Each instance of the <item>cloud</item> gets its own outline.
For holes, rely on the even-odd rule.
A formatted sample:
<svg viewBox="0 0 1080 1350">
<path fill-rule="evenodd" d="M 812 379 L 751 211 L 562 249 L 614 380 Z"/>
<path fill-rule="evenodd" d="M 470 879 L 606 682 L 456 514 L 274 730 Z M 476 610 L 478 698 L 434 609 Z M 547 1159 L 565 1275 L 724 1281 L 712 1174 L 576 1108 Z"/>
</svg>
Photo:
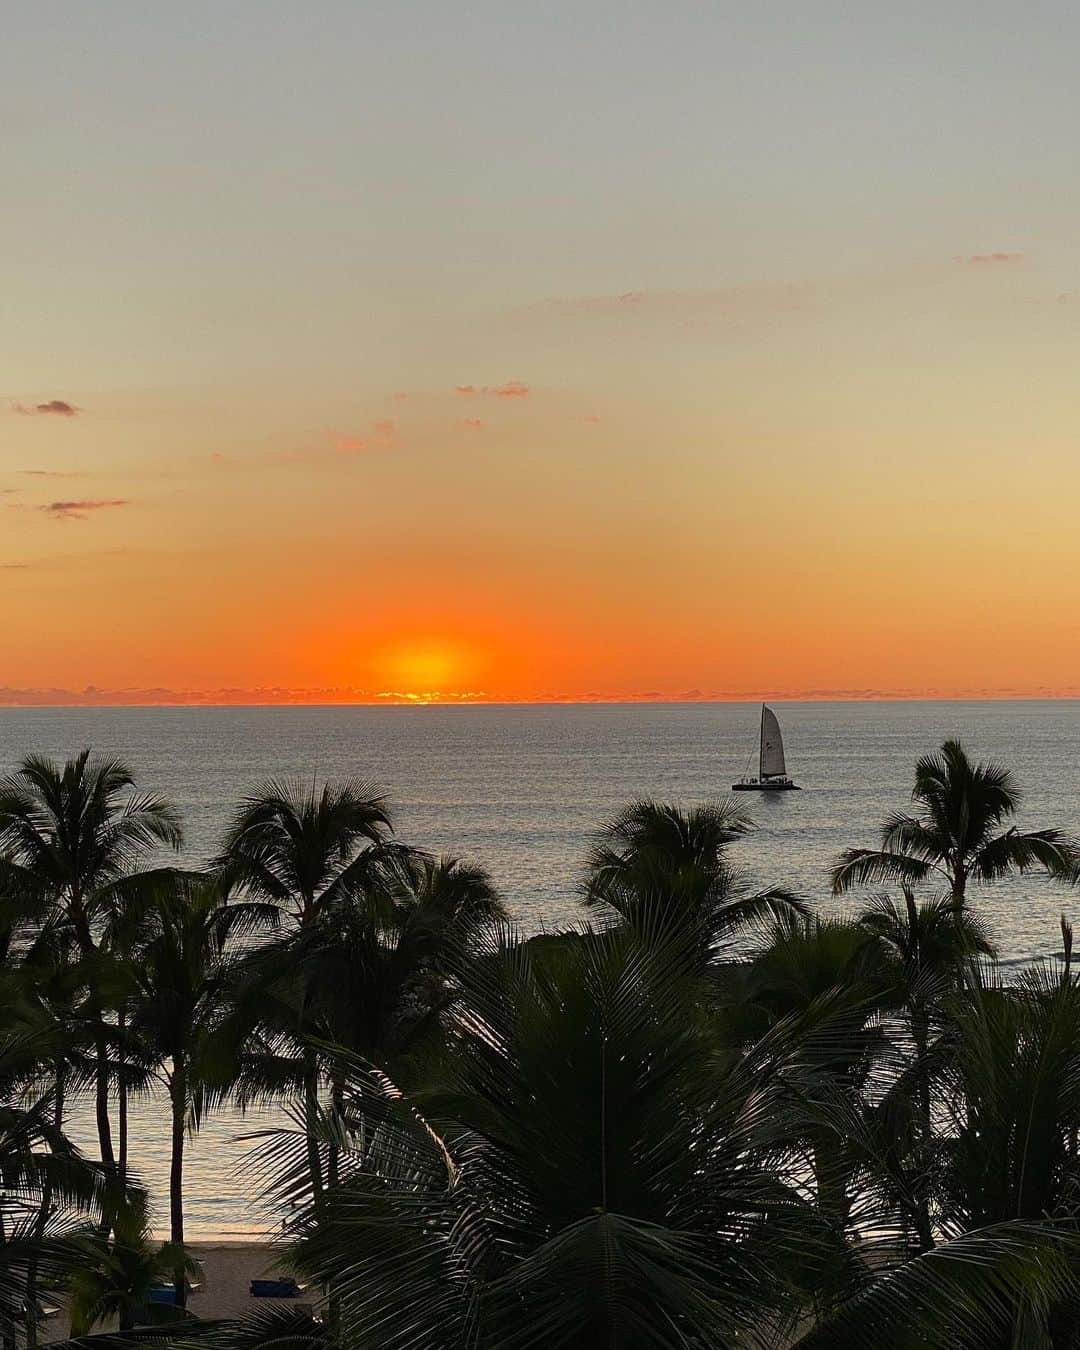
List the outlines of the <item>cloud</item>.
<svg viewBox="0 0 1080 1350">
<path fill-rule="evenodd" d="M 478 387 L 471 384 L 455 386 L 455 392 L 460 396 L 468 397 L 477 396 L 483 396 L 507 399 L 528 397 L 532 391 L 529 386 L 518 380 L 510 380 L 499 386 L 484 386 Z"/>
<path fill-rule="evenodd" d="M 600 423 L 601 419 L 598 415 L 592 414 L 586 414 L 582 416 L 581 421 L 587 424 L 595 425 Z"/>
<path fill-rule="evenodd" d="M 64 400 L 54 399 L 31 406 L 17 402 L 13 404 L 14 411 L 23 415 L 56 415 L 66 417 L 74 417 L 84 410 Z"/>
<path fill-rule="evenodd" d="M 462 425 L 467 428 L 474 429 L 482 429 L 485 424 L 483 420 L 479 418 L 467 418 L 462 420 Z"/>
<path fill-rule="evenodd" d="M 396 420 L 391 418 L 383 418 L 374 422 L 370 433 L 360 436 L 341 435 L 334 438 L 333 443 L 336 450 L 343 453 L 355 453 L 371 448 L 386 447 L 396 439 Z"/>
<path fill-rule="evenodd" d="M 5 562 L 0 564 L 0 571 L 25 570 L 29 569 L 31 564 L 24 562 Z"/>
<path fill-rule="evenodd" d="M 24 469 L 19 471 L 20 475 L 42 478 L 49 478 L 66 479 L 85 476 L 75 471 L 61 471 L 34 469 Z"/>
<path fill-rule="evenodd" d="M 130 503 L 125 499 L 92 499 L 82 500 L 54 501 L 36 508 L 55 519 L 71 519 L 82 520 L 87 518 L 89 513 L 107 509 L 126 506 Z"/>
<path fill-rule="evenodd" d="M 745 314 L 801 312 L 814 309 L 820 298 L 820 289 L 808 283 L 778 282 L 680 290 L 630 291 L 620 293 L 549 297 L 539 307 L 551 313 L 569 316 L 622 317 L 643 321 L 647 318 L 682 321 L 713 315 L 738 317 Z"/>
<path fill-rule="evenodd" d="M 965 256 L 960 255 L 953 258 L 954 262 L 967 265 L 1000 264 L 1017 263 L 1023 260 L 1024 254 L 1017 252 L 991 252 L 993 253 L 976 254 Z"/>
</svg>

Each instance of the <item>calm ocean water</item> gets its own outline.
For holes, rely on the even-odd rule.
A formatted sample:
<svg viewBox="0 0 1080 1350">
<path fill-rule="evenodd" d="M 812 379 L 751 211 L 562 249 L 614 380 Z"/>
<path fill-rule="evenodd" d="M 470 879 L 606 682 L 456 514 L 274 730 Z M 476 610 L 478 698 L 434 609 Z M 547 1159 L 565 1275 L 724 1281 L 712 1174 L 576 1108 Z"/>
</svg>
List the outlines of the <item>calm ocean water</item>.
<svg viewBox="0 0 1080 1350">
<path fill-rule="evenodd" d="M 0 709 L 0 772 L 29 750 L 63 757 L 87 745 L 126 757 L 142 785 L 166 793 L 180 806 L 186 822 L 186 859 L 196 863 L 212 853 L 230 805 L 269 775 L 371 776 L 396 804 L 399 837 L 418 845 L 478 860 L 493 873 L 514 916 L 527 931 L 557 927 L 581 918 L 575 891 L 589 831 L 630 799 L 643 795 L 690 802 L 725 794 L 756 745 L 758 706 L 742 704 L 375 708 Z M 1058 825 L 1080 833 L 1080 703 L 1063 702 L 944 702 L 775 704 L 784 731 L 789 769 L 806 791 L 741 799 L 754 812 L 758 831 L 739 846 L 739 857 L 756 884 L 783 883 L 834 909 L 826 881 L 829 865 L 841 847 L 872 844 L 879 819 L 907 799 L 914 760 L 949 736 L 959 736 L 974 756 L 996 758 L 1013 767 L 1026 793 L 1020 822 L 1032 826 Z M 190 1233 L 194 1236 L 259 1231 L 266 1225 L 251 1198 L 257 1186 L 236 1170 L 248 1147 L 237 1136 L 265 1125 L 265 1119 L 222 1114 L 207 1122 L 191 1150 L 188 1178 Z M 1059 950 L 1058 915 L 1080 913 L 1080 893 L 1026 877 L 974 896 L 1007 959 L 1020 961 Z M 139 1104 L 133 1123 L 133 1160 L 163 1215 L 167 1165 L 167 1118 L 159 1102 Z M 90 1147 L 89 1116 L 72 1129 Z"/>
</svg>

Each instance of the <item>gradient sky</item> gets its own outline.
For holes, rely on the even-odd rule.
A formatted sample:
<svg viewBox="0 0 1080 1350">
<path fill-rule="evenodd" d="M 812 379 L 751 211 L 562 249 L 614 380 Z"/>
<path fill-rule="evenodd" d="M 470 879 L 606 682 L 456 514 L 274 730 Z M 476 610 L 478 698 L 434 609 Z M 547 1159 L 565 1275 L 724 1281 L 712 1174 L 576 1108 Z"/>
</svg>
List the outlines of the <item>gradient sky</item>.
<svg viewBox="0 0 1080 1350">
<path fill-rule="evenodd" d="M 0 70 L 4 207 L 0 214 L 0 702 L 167 699 L 374 700 L 388 695 L 498 698 L 1019 693 L 1080 691 L 1080 169 L 1080 12 L 1073 4 L 935 3 L 470 3 L 61 3 L 39 0 L 7 14 Z"/>
</svg>

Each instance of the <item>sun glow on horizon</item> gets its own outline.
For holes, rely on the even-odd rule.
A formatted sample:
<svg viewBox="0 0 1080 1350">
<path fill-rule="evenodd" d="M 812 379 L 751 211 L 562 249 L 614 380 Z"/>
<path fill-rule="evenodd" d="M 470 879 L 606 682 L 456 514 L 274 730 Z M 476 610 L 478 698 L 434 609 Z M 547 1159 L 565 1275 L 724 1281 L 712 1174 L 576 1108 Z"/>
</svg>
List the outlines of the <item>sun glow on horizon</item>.
<svg viewBox="0 0 1080 1350">
<path fill-rule="evenodd" d="M 381 699 L 398 699 L 405 701 L 431 702 L 446 699 L 456 700 L 463 696 L 456 690 L 470 686 L 479 663 L 477 653 L 458 640 L 439 638 L 416 638 L 393 642 L 375 650 L 371 658 L 371 666 L 383 688 L 376 696 Z"/>
</svg>

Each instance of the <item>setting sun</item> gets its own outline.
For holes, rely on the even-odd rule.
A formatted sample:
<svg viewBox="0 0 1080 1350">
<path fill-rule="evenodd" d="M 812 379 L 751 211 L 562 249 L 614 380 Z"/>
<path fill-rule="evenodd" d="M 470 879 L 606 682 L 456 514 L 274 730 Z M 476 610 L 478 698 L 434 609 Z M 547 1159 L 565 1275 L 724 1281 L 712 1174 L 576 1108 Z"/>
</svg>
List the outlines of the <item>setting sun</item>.
<svg viewBox="0 0 1080 1350">
<path fill-rule="evenodd" d="M 380 693 L 400 693 L 410 696 L 452 695 L 470 692 L 477 665 L 477 657 L 460 643 L 436 639 L 416 639 L 391 645 L 375 656 L 374 667 L 387 686 Z"/>
</svg>

